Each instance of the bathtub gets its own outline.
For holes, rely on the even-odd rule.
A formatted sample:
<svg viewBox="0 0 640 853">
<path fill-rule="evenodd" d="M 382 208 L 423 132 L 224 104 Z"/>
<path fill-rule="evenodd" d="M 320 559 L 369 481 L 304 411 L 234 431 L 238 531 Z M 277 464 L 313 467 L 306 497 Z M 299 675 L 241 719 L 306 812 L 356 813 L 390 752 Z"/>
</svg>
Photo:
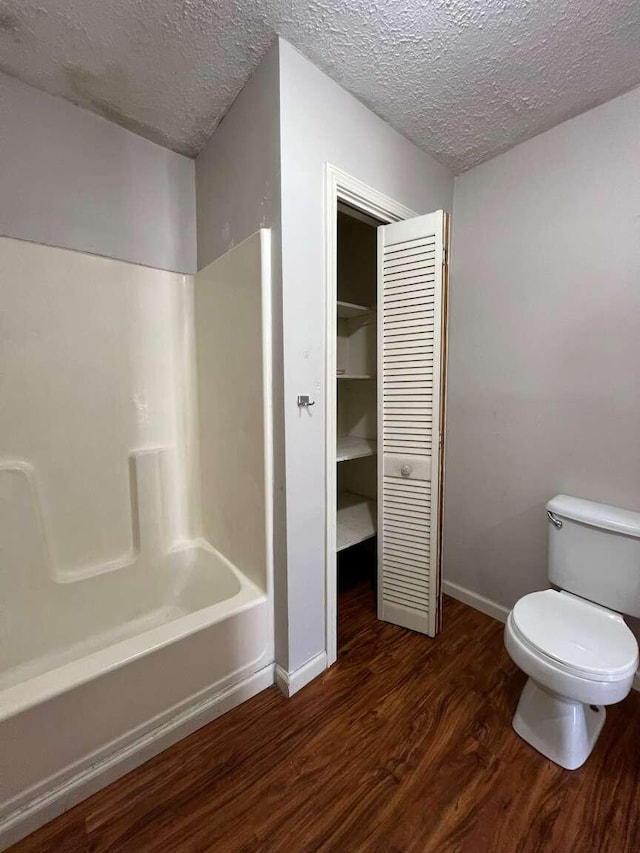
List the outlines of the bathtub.
<svg viewBox="0 0 640 853">
<path fill-rule="evenodd" d="M 29 613 L 18 606 L 5 615 L 8 628 L 1 642 L 0 701 L 0 848 L 6 847 L 233 706 L 273 684 L 273 612 L 268 595 L 203 540 L 158 558 L 157 565 L 110 572 L 69 583 L 57 583 L 40 599 L 29 598 Z"/>
</svg>

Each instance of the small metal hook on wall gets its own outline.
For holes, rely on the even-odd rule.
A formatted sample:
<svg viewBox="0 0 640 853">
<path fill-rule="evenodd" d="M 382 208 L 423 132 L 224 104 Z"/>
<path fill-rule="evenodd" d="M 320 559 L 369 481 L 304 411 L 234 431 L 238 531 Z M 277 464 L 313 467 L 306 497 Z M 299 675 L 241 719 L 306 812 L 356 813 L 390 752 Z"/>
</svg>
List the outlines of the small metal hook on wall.
<svg viewBox="0 0 640 853">
<path fill-rule="evenodd" d="M 315 401 L 310 401 L 309 395 L 298 395 L 297 399 L 297 403 L 298 407 L 307 409 L 315 405 Z"/>
</svg>

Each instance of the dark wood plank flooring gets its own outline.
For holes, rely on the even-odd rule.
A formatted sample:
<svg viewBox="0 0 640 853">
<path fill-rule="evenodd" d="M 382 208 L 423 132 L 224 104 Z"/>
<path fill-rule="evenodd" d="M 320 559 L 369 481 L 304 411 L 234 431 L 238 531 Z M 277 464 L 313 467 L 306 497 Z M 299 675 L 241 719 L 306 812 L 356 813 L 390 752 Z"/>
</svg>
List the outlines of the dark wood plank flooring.
<svg viewBox="0 0 640 853">
<path fill-rule="evenodd" d="M 640 694 L 609 709 L 605 727 L 591 759 L 577 772 L 562 771 L 517 738 L 509 725 L 525 678 L 505 654 L 501 624 L 453 600 L 445 600 L 444 631 L 435 641 L 374 619 L 373 591 L 365 581 L 341 592 L 339 663 L 289 701 L 272 688 L 186 739 L 49 824 L 13 848 L 13 853 L 62 853 L 242 851 L 451 851 L 504 853 L 534 851 L 620 853 L 640 850 Z"/>
</svg>

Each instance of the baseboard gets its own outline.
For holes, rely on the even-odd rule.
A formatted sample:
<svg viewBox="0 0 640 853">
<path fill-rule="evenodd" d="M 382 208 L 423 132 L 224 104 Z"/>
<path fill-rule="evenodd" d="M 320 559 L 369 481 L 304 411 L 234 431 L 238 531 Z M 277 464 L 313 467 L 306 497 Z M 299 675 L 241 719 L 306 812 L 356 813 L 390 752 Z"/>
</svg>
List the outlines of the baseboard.
<svg viewBox="0 0 640 853">
<path fill-rule="evenodd" d="M 270 664 L 249 677 L 203 701 L 197 702 L 166 722 L 86 769 L 70 779 L 33 800 L 0 821 L 0 850 L 4 850 L 104 787 L 142 764 L 188 735 L 274 684 L 274 664 Z"/>
<path fill-rule="evenodd" d="M 307 661 L 303 666 L 289 673 L 277 664 L 275 668 L 275 683 L 286 697 L 291 697 L 327 669 L 328 665 L 326 650 Z"/>
<path fill-rule="evenodd" d="M 498 604 L 491 600 L 474 592 L 449 581 L 443 580 L 442 585 L 442 589 L 443 593 L 474 608 L 499 621 L 505 623 L 507 619 L 510 609 Z M 640 669 L 634 677 L 632 689 L 640 692 Z"/>
<path fill-rule="evenodd" d="M 443 580 L 442 585 L 442 589 L 443 593 L 476 609 L 495 619 L 504 623 L 506 622 L 510 609 L 499 604 L 481 595 L 450 581 Z"/>
</svg>

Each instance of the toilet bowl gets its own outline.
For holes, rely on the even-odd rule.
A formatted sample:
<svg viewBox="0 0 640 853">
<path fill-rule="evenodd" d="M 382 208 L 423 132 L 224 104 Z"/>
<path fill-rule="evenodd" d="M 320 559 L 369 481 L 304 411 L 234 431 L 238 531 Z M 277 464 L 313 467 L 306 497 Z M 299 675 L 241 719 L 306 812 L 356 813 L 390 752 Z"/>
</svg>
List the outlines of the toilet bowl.
<svg viewBox="0 0 640 853">
<path fill-rule="evenodd" d="M 606 720 L 605 706 L 621 701 L 630 693 L 638 664 L 638 643 L 620 614 L 640 616 L 640 513 L 560 494 L 546 504 L 549 527 L 548 573 L 550 581 L 560 588 L 531 593 L 518 600 L 508 617 L 504 634 L 506 648 L 514 662 L 529 676 L 513 719 L 513 727 L 517 734 L 545 756 L 566 769 L 577 769 L 588 757 Z"/>
<path fill-rule="evenodd" d="M 605 706 L 621 701 L 630 693 L 638 663 L 638 647 L 634 636 L 619 614 L 570 594 L 549 589 L 528 595 L 519 600 L 509 615 L 505 628 L 505 645 L 512 659 L 529 677 L 514 717 L 513 726 L 518 735 L 544 755 L 566 769 L 575 769 L 582 765 L 592 750 L 605 720 Z"/>
</svg>

